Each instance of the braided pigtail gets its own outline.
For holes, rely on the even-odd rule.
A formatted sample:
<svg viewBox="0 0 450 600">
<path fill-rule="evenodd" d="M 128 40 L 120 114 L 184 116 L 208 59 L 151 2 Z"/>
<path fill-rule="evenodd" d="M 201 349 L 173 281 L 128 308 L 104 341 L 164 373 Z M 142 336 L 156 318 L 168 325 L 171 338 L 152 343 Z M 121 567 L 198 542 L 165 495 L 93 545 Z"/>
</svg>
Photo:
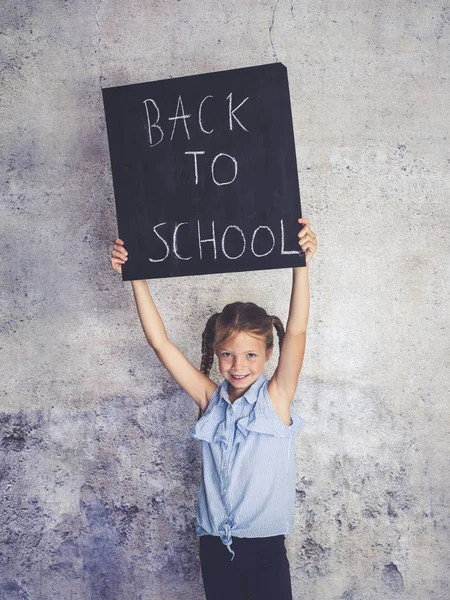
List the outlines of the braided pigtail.
<svg viewBox="0 0 450 600">
<path fill-rule="evenodd" d="M 213 348 L 216 330 L 216 324 L 219 313 L 214 313 L 208 320 L 202 335 L 202 356 L 200 370 L 203 373 L 208 377 L 214 360 L 214 346 Z M 201 409 L 199 408 L 198 421 L 201 416 Z"/>
<path fill-rule="evenodd" d="M 279 347 L 281 351 L 281 349 L 285 333 L 285 330 L 283 324 L 280 319 L 276 316 L 271 316 L 272 323 L 276 330 L 278 336 L 279 342 Z"/>
<path fill-rule="evenodd" d="M 219 313 L 214 313 L 208 320 L 202 335 L 202 356 L 200 370 L 203 373 L 208 376 L 212 367 L 214 356 L 214 350 L 213 346 L 215 335 L 216 324 Z"/>
</svg>

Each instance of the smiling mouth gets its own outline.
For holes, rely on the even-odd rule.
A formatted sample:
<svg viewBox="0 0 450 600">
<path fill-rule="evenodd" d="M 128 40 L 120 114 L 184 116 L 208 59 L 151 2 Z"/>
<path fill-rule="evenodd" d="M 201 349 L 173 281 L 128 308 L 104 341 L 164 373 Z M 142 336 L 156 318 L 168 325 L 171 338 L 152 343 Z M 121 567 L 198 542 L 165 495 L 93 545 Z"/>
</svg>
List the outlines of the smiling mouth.
<svg viewBox="0 0 450 600">
<path fill-rule="evenodd" d="M 237 375 L 230 374 L 233 380 L 237 381 L 241 381 L 245 379 L 245 378 L 249 376 L 249 374 L 244 375 L 240 376 L 235 376 Z"/>
</svg>

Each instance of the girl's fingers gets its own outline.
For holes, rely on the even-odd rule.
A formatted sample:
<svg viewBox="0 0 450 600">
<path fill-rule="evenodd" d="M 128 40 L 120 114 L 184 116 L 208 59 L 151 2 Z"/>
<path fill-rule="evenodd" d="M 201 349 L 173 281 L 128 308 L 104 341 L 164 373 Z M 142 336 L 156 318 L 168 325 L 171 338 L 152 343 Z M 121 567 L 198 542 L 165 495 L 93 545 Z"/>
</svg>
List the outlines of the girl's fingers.
<svg viewBox="0 0 450 600">
<path fill-rule="evenodd" d="M 124 255 L 128 255 L 128 253 L 124 247 L 119 245 L 114 245 L 113 250 L 115 250 L 119 252 Z"/>
<path fill-rule="evenodd" d="M 301 218 L 297 221 L 303 224 L 302 228 L 298 233 L 298 243 L 302 250 L 305 254 L 306 258 L 306 264 L 308 264 L 317 249 L 317 240 L 316 235 L 310 228 L 310 219 L 305 218 Z"/>
<path fill-rule="evenodd" d="M 128 260 L 128 258 L 127 253 L 125 253 L 121 250 L 119 250 L 113 249 L 112 253 L 112 257 L 113 256 L 117 258 Z"/>
<path fill-rule="evenodd" d="M 308 234 L 310 234 L 315 237 L 315 233 L 310 229 L 309 225 L 305 225 L 297 234 L 299 238 L 303 237 Z"/>
<path fill-rule="evenodd" d="M 123 246 L 124 246 L 124 241 L 119 238 L 115 238 L 113 244 L 113 248 L 111 254 L 111 263 L 113 270 L 119 274 L 122 274 L 122 266 L 128 259 L 128 253 Z"/>
<path fill-rule="evenodd" d="M 308 232 L 314 235 L 315 235 L 313 231 L 311 230 L 309 225 L 304 225 L 303 227 L 298 233 L 299 236 L 305 235 Z"/>
<path fill-rule="evenodd" d="M 312 231 L 308 228 L 305 226 L 303 229 L 298 232 L 298 238 L 302 238 L 308 234 L 312 234 Z"/>
<path fill-rule="evenodd" d="M 317 244 L 315 240 L 307 239 L 309 240 L 303 240 L 298 242 L 301 247 L 303 252 L 305 252 L 309 251 L 310 253 L 314 253 L 317 249 Z"/>
<path fill-rule="evenodd" d="M 313 242 L 313 244 L 316 240 L 315 236 L 310 233 L 301 238 L 299 237 L 299 241 L 298 243 L 302 245 L 307 242 Z"/>
</svg>

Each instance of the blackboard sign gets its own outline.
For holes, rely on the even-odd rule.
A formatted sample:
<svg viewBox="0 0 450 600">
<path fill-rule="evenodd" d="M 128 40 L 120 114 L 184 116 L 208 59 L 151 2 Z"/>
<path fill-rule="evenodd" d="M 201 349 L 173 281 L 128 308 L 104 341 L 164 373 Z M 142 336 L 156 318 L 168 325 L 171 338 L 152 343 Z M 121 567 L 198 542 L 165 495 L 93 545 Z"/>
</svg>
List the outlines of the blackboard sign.
<svg viewBox="0 0 450 600">
<path fill-rule="evenodd" d="M 301 210 L 287 72 L 284 65 L 277 63 L 266 65 L 102 89 L 110 152 L 119 234 L 128 252 L 128 261 L 122 266 L 123 280 L 143 279 L 211 273 L 268 269 L 305 265 L 305 257 L 297 243 Z"/>
</svg>

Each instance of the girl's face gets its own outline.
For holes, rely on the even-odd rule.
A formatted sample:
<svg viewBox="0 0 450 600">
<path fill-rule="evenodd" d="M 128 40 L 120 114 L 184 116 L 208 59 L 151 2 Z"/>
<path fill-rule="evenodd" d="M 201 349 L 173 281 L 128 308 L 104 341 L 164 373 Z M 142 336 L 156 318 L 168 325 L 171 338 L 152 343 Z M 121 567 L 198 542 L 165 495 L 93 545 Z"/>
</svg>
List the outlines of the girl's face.
<svg viewBox="0 0 450 600">
<path fill-rule="evenodd" d="M 227 339 L 221 344 L 216 347 L 216 353 L 219 363 L 219 370 L 222 375 L 229 383 L 237 394 L 232 394 L 235 398 L 243 395 L 248 388 L 258 379 L 263 372 L 266 360 L 272 355 L 273 348 L 267 351 L 264 338 L 251 335 L 246 332 L 240 332 L 235 335 Z"/>
</svg>

